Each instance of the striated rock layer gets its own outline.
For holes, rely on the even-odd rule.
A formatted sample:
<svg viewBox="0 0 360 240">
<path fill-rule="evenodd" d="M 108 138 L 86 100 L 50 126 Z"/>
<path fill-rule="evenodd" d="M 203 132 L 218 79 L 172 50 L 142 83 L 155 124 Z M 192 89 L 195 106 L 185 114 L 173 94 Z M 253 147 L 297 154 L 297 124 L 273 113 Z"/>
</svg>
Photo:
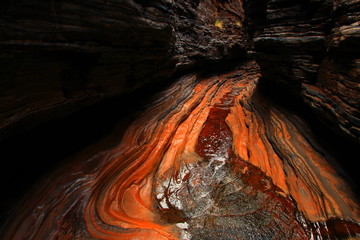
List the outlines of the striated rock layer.
<svg viewBox="0 0 360 240">
<path fill-rule="evenodd" d="M 19 209 L 5 229 L 3 239 L 9 240 L 30 239 L 228 239 L 346 239 L 360 237 L 360 223 L 359 207 L 347 185 L 329 163 L 331 158 L 316 142 L 304 119 L 269 102 L 257 89 L 257 82 L 260 75 L 258 67 L 254 62 L 246 62 L 232 71 L 205 77 L 200 74 L 189 74 L 182 77 L 160 96 L 129 128 L 117 146 L 84 159 L 79 159 L 57 170 L 40 185 Z"/>
<path fill-rule="evenodd" d="M 224 1 L 200 1 L 186 0 L 182 1 L 106 0 L 71 1 L 67 0 L 51 1 L 36 1 L 32 0 L 8 1 L 1 2 L 0 15 L 0 102 L 0 140 L 19 132 L 48 122 L 52 120 L 69 114 L 104 99 L 130 92 L 147 84 L 155 85 L 161 81 L 167 80 L 175 71 L 223 59 L 242 58 L 246 50 L 246 43 L 244 35 L 242 2 L 238 0 Z"/>
<path fill-rule="evenodd" d="M 254 45 L 256 52 L 256 59 L 261 68 L 261 72 L 265 80 L 286 91 L 307 104 L 316 114 L 318 118 L 335 132 L 359 144 L 360 134 L 360 117 L 359 108 L 360 104 L 359 59 L 360 28 L 359 24 L 360 18 L 360 1 L 348 0 L 339 1 L 335 0 L 318 1 L 314 0 L 303 1 L 283 0 L 259 0 L 248 2 L 246 7 L 248 23 L 250 32 L 254 37 Z"/>
</svg>

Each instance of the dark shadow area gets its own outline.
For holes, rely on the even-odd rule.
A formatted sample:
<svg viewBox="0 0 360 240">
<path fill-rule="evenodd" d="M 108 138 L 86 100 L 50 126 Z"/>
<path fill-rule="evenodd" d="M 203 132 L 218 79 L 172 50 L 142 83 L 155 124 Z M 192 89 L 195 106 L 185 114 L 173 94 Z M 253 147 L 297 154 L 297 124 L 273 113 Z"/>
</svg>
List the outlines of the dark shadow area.
<svg viewBox="0 0 360 240">
<path fill-rule="evenodd" d="M 334 162 L 331 162 L 334 166 L 340 176 L 341 176 L 349 183 L 357 198 L 360 198 L 360 190 L 359 186 L 360 180 L 360 176 L 358 172 L 356 159 L 358 159 L 360 144 L 355 142 L 332 129 L 318 116 L 299 98 L 294 97 L 288 90 L 263 79 L 259 80 L 259 91 L 272 102 L 277 105 L 284 108 L 288 111 L 300 116 L 307 122 L 316 139 L 323 149 L 329 153 L 329 155 L 333 157 Z"/>
<path fill-rule="evenodd" d="M 10 137 L 6 138 L 0 142 L 0 153 L 3 166 L 0 182 L 1 183 L 2 197 L 0 201 L 0 228 L 4 224 L 6 220 L 17 205 L 33 185 L 47 174 L 50 174 L 52 170 L 70 159 L 79 152 L 94 144 L 96 144 L 106 138 L 105 150 L 119 143 L 121 138 L 127 127 L 142 111 L 156 93 L 168 86 L 172 81 L 167 82 L 154 82 L 134 91 L 124 95 L 105 100 L 64 117 L 53 120 L 24 132 L 15 134 Z"/>
<path fill-rule="evenodd" d="M 155 100 L 157 93 L 166 88 L 177 79 L 186 74 L 195 72 L 202 77 L 209 77 L 229 71 L 239 66 L 239 61 L 231 60 L 204 62 L 185 69 L 178 70 L 170 79 L 153 81 L 138 89 L 123 95 L 104 100 L 89 107 L 85 107 L 80 110 L 62 117 L 53 117 L 48 119 L 45 113 L 45 123 L 33 128 L 31 120 L 18 121 L 10 132 L 0 138 L 0 154 L 3 165 L 1 179 L 2 198 L 0 202 L 0 227 L 5 222 L 12 210 L 30 188 L 46 174 L 50 174 L 52 170 L 77 153 L 113 134 L 119 134 L 113 143 L 107 144 L 109 148 L 118 143 L 127 127 L 146 106 Z"/>
<path fill-rule="evenodd" d="M 237 69 L 241 68 L 246 61 L 252 61 L 254 60 L 249 57 L 244 55 L 241 59 L 235 59 L 227 60 L 216 62 L 212 62 L 202 65 L 200 65 L 187 71 L 188 72 L 195 72 L 199 75 L 198 76 L 200 79 L 209 78 L 213 76 L 219 75 L 236 70 Z M 183 74 L 186 72 L 182 72 L 179 74 Z"/>
</svg>

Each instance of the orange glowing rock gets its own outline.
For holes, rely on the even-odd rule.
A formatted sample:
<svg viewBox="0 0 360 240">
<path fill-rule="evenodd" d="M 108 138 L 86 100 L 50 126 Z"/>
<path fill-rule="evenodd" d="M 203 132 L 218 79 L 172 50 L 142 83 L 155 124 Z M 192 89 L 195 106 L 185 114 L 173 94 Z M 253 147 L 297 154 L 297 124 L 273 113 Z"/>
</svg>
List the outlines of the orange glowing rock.
<svg viewBox="0 0 360 240">
<path fill-rule="evenodd" d="M 191 74 L 183 77 L 169 89 L 140 117 L 130 127 L 119 144 L 110 150 L 99 153 L 92 158 L 75 162 L 59 170 L 35 193 L 37 197 L 28 200 L 9 224 L 4 239 L 14 240 L 27 239 L 145 239 L 149 240 L 174 239 L 329 239 L 360 236 L 359 204 L 354 200 L 349 189 L 320 151 L 309 142 L 311 135 L 300 118 L 268 102 L 257 90 L 258 68 L 254 62 L 248 62 L 234 71 L 203 79 Z"/>
</svg>

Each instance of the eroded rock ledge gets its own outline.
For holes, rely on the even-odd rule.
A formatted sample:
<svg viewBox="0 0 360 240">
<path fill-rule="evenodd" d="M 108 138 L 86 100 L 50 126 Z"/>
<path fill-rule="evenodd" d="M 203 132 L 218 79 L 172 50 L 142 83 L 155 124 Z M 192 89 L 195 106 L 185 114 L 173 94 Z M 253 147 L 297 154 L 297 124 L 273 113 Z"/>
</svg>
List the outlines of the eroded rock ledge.
<svg viewBox="0 0 360 240">
<path fill-rule="evenodd" d="M 226 73 L 202 77 L 196 74 L 189 74 L 182 77 L 160 95 L 159 99 L 131 125 L 117 146 L 109 150 L 96 153 L 91 157 L 71 162 L 54 172 L 49 178 L 44 180 L 29 199 L 20 208 L 5 230 L 5 239 L 220 239 L 343 239 L 360 236 L 359 208 L 346 184 L 330 164 L 326 151 L 320 147 L 303 119 L 267 101 L 257 89 L 259 70 L 255 62 L 247 62 Z"/>
</svg>

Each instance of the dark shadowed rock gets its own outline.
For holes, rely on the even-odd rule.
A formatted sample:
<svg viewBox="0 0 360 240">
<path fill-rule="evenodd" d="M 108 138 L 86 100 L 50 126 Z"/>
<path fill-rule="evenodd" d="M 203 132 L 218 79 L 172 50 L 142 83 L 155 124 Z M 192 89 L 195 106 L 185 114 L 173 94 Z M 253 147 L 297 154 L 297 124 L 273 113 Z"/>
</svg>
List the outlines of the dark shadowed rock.
<svg viewBox="0 0 360 240">
<path fill-rule="evenodd" d="M 360 1 L 342 1 L 334 5 L 334 23 L 331 29 L 331 33 L 327 37 L 325 56 L 321 64 L 321 67 L 316 82 L 311 86 L 304 84 L 302 86 L 302 95 L 304 99 L 317 113 L 322 118 L 327 122 L 327 124 L 355 140 L 360 141 L 360 73 L 359 69 L 360 65 L 360 28 L 359 24 L 360 16 L 359 11 L 360 5 Z"/>
<path fill-rule="evenodd" d="M 240 57 L 245 52 L 245 43 L 242 25 L 243 17 L 241 2 L 235 0 L 224 3 L 201 1 L 142 1 L 138 0 L 110 1 L 95 0 L 89 1 L 63 1 L 7 1 L 3 3 L 0 12 L 0 72 L 1 78 L 0 93 L 2 103 L 0 111 L 0 139 L 5 137 L 67 114 L 106 98 L 130 92 L 150 82 L 156 83 L 170 77 L 177 70 L 191 67 L 226 58 Z M 221 27 L 216 26 L 217 20 Z"/>
<path fill-rule="evenodd" d="M 359 112 L 360 95 L 359 80 L 359 45 L 360 41 L 359 14 L 359 1 L 318 1 L 314 0 L 300 1 L 274 0 L 267 3 L 265 16 L 256 18 L 254 10 L 247 12 L 250 23 L 253 29 L 262 29 L 261 34 L 257 34 L 254 39 L 257 61 L 260 66 L 264 80 L 276 85 L 281 89 L 296 98 L 307 103 L 310 107 L 326 125 L 339 133 L 348 137 L 354 141 L 359 141 L 359 129 L 360 125 Z M 261 21 L 262 17 L 267 20 Z"/>
</svg>

